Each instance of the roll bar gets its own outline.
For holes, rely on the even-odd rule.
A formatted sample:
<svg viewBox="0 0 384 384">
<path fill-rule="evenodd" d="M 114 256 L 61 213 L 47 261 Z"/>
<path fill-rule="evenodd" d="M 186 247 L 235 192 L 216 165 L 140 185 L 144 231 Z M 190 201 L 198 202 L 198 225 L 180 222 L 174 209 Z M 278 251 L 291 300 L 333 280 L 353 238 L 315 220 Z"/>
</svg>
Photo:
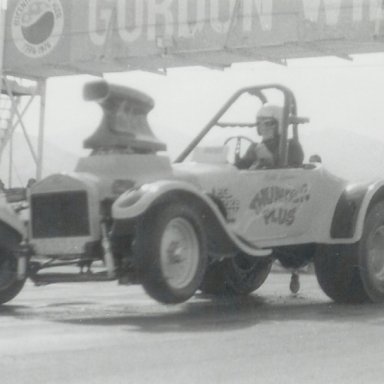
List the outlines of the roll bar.
<svg viewBox="0 0 384 384">
<path fill-rule="evenodd" d="M 175 163 L 183 162 L 192 151 L 200 142 L 210 130 L 214 126 L 218 124 L 220 119 L 235 102 L 242 95 L 247 93 L 257 97 L 264 103 L 268 101 L 263 91 L 274 89 L 283 92 L 284 97 L 282 128 L 282 133 L 279 151 L 279 162 L 278 166 L 283 166 L 287 165 L 288 143 L 287 137 L 288 133 L 288 127 L 291 123 L 293 127 L 293 135 L 297 140 L 298 134 L 297 125 L 303 122 L 301 118 L 297 117 L 297 106 L 295 97 L 292 91 L 288 87 L 275 83 L 256 86 L 250 86 L 242 88 L 229 98 L 227 102 L 220 109 L 207 123 L 200 132 L 175 160 Z"/>
</svg>

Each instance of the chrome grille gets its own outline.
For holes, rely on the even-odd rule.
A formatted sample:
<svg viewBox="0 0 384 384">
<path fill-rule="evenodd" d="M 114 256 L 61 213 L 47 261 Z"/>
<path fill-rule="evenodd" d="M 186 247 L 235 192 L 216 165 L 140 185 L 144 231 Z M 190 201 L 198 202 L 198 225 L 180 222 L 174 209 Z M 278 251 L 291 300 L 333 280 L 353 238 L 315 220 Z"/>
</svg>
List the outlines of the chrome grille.
<svg viewBox="0 0 384 384">
<path fill-rule="evenodd" d="M 89 235 L 90 231 L 88 205 L 87 196 L 85 191 L 75 191 L 73 192 L 66 192 L 32 195 L 31 200 L 31 232 L 33 238 L 75 237 L 84 236 Z"/>
</svg>

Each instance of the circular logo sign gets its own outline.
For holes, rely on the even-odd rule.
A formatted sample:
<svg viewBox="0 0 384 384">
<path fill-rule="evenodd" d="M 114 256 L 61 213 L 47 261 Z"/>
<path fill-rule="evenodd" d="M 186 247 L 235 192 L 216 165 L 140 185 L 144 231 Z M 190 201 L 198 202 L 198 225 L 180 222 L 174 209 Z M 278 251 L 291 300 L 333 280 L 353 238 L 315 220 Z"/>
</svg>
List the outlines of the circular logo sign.
<svg viewBox="0 0 384 384">
<path fill-rule="evenodd" d="M 57 44 L 63 32 L 64 20 L 64 15 L 62 6 L 59 0 L 20 0 L 15 9 L 11 23 L 12 27 L 12 35 L 16 46 L 20 52 L 31 58 L 39 58 L 45 56 L 51 52 Z"/>
</svg>

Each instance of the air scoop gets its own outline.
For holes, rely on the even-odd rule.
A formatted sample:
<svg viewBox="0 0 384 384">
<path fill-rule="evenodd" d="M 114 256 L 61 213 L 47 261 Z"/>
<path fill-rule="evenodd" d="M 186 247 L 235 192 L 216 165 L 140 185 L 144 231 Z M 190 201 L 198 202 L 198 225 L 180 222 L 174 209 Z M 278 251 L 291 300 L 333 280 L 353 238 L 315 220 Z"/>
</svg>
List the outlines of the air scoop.
<svg viewBox="0 0 384 384">
<path fill-rule="evenodd" d="M 123 150 L 134 153 L 153 153 L 166 150 L 166 145 L 158 140 L 153 133 L 148 123 L 147 116 L 154 106 L 154 100 L 146 94 L 134 89 L 128 87 L 116 85 L 111 85 L 104 81 L 98 81 L 85 84 L 83 96 L 86 101 L 96 101 L 101 107 L 103 111 L 103 116 L 100 124 L 94 133 L 84 141 L 84 148 L 92 149 L 96 151 L 103 150 Z"/>
</svg>

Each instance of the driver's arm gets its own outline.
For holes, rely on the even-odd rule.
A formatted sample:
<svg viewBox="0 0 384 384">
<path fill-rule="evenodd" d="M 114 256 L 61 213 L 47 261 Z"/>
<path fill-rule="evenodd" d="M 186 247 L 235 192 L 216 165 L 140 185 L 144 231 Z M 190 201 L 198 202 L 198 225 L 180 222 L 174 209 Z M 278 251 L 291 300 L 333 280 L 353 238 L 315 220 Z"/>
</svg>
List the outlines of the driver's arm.
<svg viewBox="0 0 384 384">
<path fill-rule="evenodd" d="M 246 169 L 250 168 L 253 163 L 257 160 L 257 155 L 256 150 L 257 144 L 255 143 L 250 145 L 245 154 L 235 162 L 235 166 L 240 169 Z"/>
</svg>

